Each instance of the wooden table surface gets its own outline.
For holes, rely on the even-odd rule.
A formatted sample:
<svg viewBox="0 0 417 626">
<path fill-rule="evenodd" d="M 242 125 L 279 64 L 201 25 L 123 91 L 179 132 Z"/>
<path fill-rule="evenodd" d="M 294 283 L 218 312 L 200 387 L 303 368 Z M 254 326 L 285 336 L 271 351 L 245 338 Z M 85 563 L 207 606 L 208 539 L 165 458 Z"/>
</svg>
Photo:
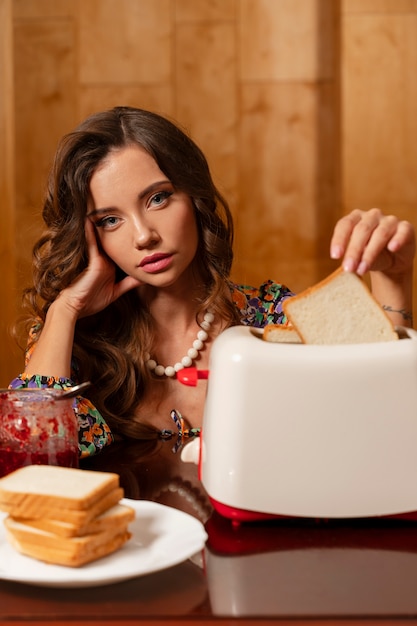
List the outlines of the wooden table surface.
<svg viewBox="0 0 417 626">
<path fill-rule="evenodd" d="M 0 582 L 0 624 L 55 624 L 63 626 L 83 623 L 128 624 L 196 624 L 213 621 L 221 625 L 260 623 L 264 626 L 274 623 L 309 624 L 322 623 L 331 626 L 345 620 L 369 626 L 377 623 L 386 626 L 402 623 L 417 624 L 417 522 L 378 520 L 332 521 L 298 520 L 281 520 L 243 525 L 236 527 L 213 511 L 206 494 L 198 480 L 195 466 L 181 461 L 179 453 L 173 451 L 172 441 L 111 447 L 84 467 L 118 472 L 127 497 L 154 501 L 180 509 L 196 517 L 206 526 L 208 541 L 203 551 L 191 559 L 171 568 L 116 584 L 97 587 L 64 589 L 40 587 L 5 581 Z"/>
</svg>

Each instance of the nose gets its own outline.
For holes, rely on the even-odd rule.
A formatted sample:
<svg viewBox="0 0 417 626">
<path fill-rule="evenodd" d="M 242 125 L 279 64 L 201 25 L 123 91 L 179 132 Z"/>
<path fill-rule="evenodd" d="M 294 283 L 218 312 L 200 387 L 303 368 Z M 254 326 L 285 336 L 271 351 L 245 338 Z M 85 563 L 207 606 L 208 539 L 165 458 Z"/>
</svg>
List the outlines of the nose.
<svg viewBox="0 0 417 626">
<path fill-rule="evenodd" d="M 135 244 L 138 249 L 150 247 L 159 241 L 159 236 L 156 230 L 150 222 L 143 217 L 139 219 L 136 219 L 133 225 L 133 235 Z"/>
</svg>

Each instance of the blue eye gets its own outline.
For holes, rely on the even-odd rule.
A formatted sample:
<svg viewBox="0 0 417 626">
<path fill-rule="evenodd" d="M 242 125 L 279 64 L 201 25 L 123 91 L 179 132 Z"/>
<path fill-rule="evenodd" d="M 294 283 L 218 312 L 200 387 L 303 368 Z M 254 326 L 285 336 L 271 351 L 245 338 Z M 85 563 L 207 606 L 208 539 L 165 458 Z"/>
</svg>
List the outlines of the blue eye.
<svg viewBox="0 0 417 626">
<path fill-rule="evenodd" d="M 118 218 L 114 216 L 107 216 L 100 219 L 96 222 L 95 221 L 95 226 L 98 228 L 110 228 L 116 226 L 118 223 Z"/>
<path fill-rule="evenodd" d="M 157 207 L 162 206 L 165 204 L 168 199 L 172 194 L 172 192 L 170 191 L 162 191 L 155 193 L 150 199 L 150 205 L 153 205 Z"/>
</svg>

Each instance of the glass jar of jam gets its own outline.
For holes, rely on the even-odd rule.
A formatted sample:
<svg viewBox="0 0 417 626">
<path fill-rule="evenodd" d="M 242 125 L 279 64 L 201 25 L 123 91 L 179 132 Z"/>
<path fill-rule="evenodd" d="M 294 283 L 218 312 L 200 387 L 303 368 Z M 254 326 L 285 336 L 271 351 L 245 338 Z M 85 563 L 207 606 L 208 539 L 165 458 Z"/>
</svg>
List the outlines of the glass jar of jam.
<svg viewBox="0 0 417 626">
<path fill-rule="evenodd" d="M 78 467 L 78 426 L 71 398 L 59 399 L 60 390 L 52 389 L 25 389 L 17 390 L 1 389 L 0 394 L 0 477 L 4 476 L 13 471 L 23 466 L 37 464 Z"/>
</svg>

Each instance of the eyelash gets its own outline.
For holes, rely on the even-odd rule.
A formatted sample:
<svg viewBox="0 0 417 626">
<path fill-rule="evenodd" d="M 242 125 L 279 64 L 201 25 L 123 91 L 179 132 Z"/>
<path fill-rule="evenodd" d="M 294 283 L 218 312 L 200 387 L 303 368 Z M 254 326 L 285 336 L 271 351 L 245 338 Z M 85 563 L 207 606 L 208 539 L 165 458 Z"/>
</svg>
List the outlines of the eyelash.
<svg viewBox="0 0 417 626">
<path fill-rule="evenodd" d="M 114 226 L 118 224 L 108 224 L 109 220 L 112 220 L 117 219 L 115 220 L 119 219 L 113 216 L 106 216 L 102 218 L 95 222 L 95 226 L 98 228 L 103 228 L 107 226 L 113 227 Z"/>
<path fill-rule="evenodd" d="M 164 204 L 164 202 L 174 193 L 171 191 L 159 191 L 152 196 L 150 197 L 149 204 L 150 204 L 158 197 L 162 197 L 162 201 L 156 206 L 160 206 Z"/>
</svg>

